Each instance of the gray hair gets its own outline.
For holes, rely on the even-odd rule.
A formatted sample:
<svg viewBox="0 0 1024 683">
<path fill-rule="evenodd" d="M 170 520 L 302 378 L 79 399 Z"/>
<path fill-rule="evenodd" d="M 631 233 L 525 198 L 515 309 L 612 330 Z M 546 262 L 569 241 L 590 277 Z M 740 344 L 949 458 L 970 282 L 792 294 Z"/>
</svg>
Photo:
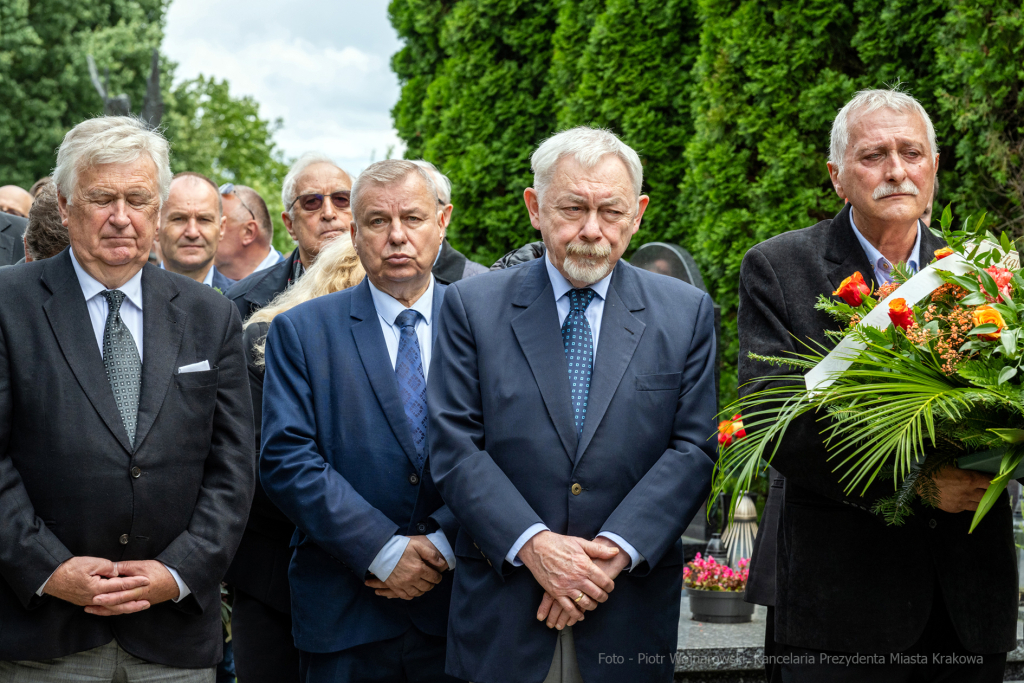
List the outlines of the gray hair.
<svg viewBox="0 0 1024 683">
<path fill-rule="evenodd" d="M 424 181 L 432 197 L 437 198 L 438 192 L 437 187 L 429 172 L 423 167 L 411 161 L 395 159 L 389 159 L 376 162 L 367 167 L 353 182 L 351 193 L 351 206 L 354 221 L 358 224 L 359 205 L 368 185 L 373 184 L 386 186 L 394 184 L 404 179 L 413 173 L 418 174 Z"/>
<path fill-rule="evenodd" d="M 124 116 L 101 116 L 81 122 L 66 134 L 58 150 L 56 166 L 52 174 L 54 183 L 61 194 L 70 202 L 77 184 L 78 172 L 85 168 L 109 163 L 122 164 L 134 163 L 143 153 L 148 154 L 156 167 L 161 204 L 168 199 L 172 175 L 169 163 L 169 143 L 159 132 L 149 129 L 146 123 L 136 117 Z"/>
<path fill-rule="evenodd" d="M 442 206 L 446 206 L 451 203 L 451 192 L 452 184 L 449 178 L 439 171 L 437 167 L 430 162 L 421 159 L 419 160 L 412 160 L 412 163 L 428 171 L 432 175 L 437 192 L 437 196 L 439 201 Z"/>
<path fill-rule="evenodd" d="M 558 161 L 567 156 L 573 156 L 577 163 L 587 169 L 593 168 L 607 155 L 611 154 L 620 158 L 626 166 L 636 194 L 639 198 L 642 191 L 643 175 L 642 163 L 637 153 L 610 130 L 580 126 L 559 133 L 547 139 L 536 149 L 531 158 L 531 165 L 534 175 L 534 188 L 541 197 L 551 181 Z"/>
<path fill-rule="evenodd" d="M 340 169 L 331 158 L 321 153 L 315 152 L 307 152 L 301 156 L 293 163 L 284 179 L 282 187 L 282 200 L 284 208 L 288 215 L 294 218 L 294 203 L 297 197 L 296 183 L 299 177 L 307 168 L 316 164 L 325 163 Z"/>
<path fill-rule="evenodd" d="M 851 114 L 866 114 L 883 108 L 902 113 L 907 112 L 914 112 L 921 116 L 925 123 L 932 158 L 938 153 L 935 132 L 931 119 L 921 104 L 912 96 L 895 88 L 873 89 L 860 91 L 839 111 L 832 125 L 830 140 L 829 161 L 836 169 L 838 175 L 843 173 L 845 154 L 849 143 L 850 133 Z"/>
</svg>

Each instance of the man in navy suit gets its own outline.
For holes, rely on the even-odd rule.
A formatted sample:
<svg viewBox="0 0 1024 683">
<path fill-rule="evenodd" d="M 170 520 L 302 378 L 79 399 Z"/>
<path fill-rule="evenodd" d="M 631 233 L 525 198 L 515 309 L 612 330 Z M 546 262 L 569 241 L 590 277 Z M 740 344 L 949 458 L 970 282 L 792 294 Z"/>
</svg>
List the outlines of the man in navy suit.
<svg viewBox="0 0 1024 683">
<path fill-rule="evenodd" d="M 672 680 L 682 577 L 681 534 L 708 494 L 715 450 L 711 439 L 715 415 L 713 310 L 709 296 L 680 281 L 636 269 L 619 260 L 638 228 L 649 198 L 641 195 L 642 168 L 637 154 L 608 131 L 577 127 L 546 140 L 533 155 L 534 187 L 524 191 L 531 222 L 542 233 L 547 255 L 532 262 L 450 285 L 442 309 L 428 392 L 431 421 L 431 469 L 439 491 L 461 525 L 455 547 L 458 564 L 453 590 L 447 672 L 482 683 L 640 681 Z"/>
<path fill-rule="evenodd" d="M 389 160 L 370 165 L 353 185 L 351 237 L 368 276 L 356 287 L 309 301 L 275 317 L 268 334 L 260 475 L 268 496 L 297 526 L 289 572 L 294 639 L 300 653 L 301 679 L 307 683 L 453 681 L 444 672 L 447 626 L 457 525 L 430 478 L 427 437 L 426 379 L 444 287 L 435 283 L 431 271 L 445 232 L 445 219 L 430 175 L 409 161 Z"/>
</svg>

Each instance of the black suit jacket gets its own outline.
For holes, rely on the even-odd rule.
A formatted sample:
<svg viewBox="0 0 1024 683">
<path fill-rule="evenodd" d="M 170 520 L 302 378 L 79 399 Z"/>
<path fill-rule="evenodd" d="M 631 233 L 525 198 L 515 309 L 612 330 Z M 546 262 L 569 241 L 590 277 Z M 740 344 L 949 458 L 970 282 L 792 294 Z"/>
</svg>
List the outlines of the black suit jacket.
<svg viewBox="0 0 1024 683">
<path fill-rule="evenodd" d="M 151 662 L 186 668 L 213 667 L 221 658 L 219 584 L 242 534 L 255 477 L 252 414 L 238 316 L 228 301 L 208 287 L 147 264 L 143 271 L 143 370 L 135 447 L 130 445 L 109 384 L 80 285 L 67 250 L 53 258 L 0 271 L 0 393 L 0 646 L 0 660 L 46 660 L 100 646 L 115 638 L 129 653 Z M 115 561 L 156 559 L 177 571 L 192 593 L 179 603 L 166 602 L 132 615 L 105 617 L 87 615 L 82 607 L 36 592 L 61 563 L 74 556 L 95 556 Z M 208 359 L 211 370 L 177 375 L 177 368 Z"/>
<path fill-rule="evenodd" d="M 282 261 L 266 270 L 256 272 L 240 280 L 229 288 L 225 294 L 235 305 L 244 321 L 255 312 L 265 306 L 292 283 L 296 263 L 299 259 L 299 253 L 297 248 Z"/>
<path fill-rule="evenodd" d="M 785 477 L 785 488 L 772 488 L 771 497 L 782 495 L 775 541 L 775 638 L 781 643 L 821 650 L 891 653 L 905 650 L 919 639 L 927 622 L 935 595 L 940 592 L 962 643 L 970 651 L 984 654 L 1010 651 L 1016 647 L 1017 570 L 1009 504 L 1005 493 L 972 535 L 967 533 L 973 513 L 950 514 L 920 505 L 905 526 L 890 526 L 868 511 L 876 500 L 894 494 L 892 481 L 880 477 L 864 496 L 846 494 L 832 470 L 836 462 L 826 460 L 824 444 L 815 415 L 808 415 L 789 429 L 771 464 Z M 813 308 L 819 294 L 829 294 L 856 270 L 871 282 L 874 272 L 852 229 L 848 205 L 834 219 L 772 238 L 750 249 L 742 263 L 738 320 L 740 340 L 740 383 L 748 393 L 776 384 L 769 377 L 791 372 L 749 359 L 749 353 L 777 356 L 804 349 L 797 340 L 826 344 L 825 329 L 839 329 L 829 315 Z M 922 233 L 920 259 L 927 264 L 942 241 L 929 231 Z M 759 572 L 763 545 L 755 555 L 754 573 Z M 769 519 L 762 533 L 769 533 L 773 524 Z"/>
<path fill-rule="evenodd" d="M 27 224 L 27 219 L 5 213 L 0 212 L 0 266 L 4 266 L 17 264 L 25 255 L 23 237 Z"/>
<path fill-rule="evenodd" d="M 487 267 L 472 261 L 451 246 L 447 239 L 443 239 L 438 257 L 432 269 L 432 273 L 438 282 L 447 285 L 465 278 L 484 273 L 488 271 Z"/>
</svg>

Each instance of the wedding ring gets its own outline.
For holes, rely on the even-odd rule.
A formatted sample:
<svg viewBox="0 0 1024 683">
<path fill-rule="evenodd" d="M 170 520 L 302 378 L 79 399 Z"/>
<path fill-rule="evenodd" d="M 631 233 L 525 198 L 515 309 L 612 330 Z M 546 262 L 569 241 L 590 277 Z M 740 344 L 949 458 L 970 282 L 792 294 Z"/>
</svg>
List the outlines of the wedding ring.
<svg viewBox="0 0 1024 683">
<path fill-rule="evenodd" d="M 574 603 L 579 603 L 583 598 L 585 594 L 581 591 L 580 595 L 574 600 Z"/>
</svg>

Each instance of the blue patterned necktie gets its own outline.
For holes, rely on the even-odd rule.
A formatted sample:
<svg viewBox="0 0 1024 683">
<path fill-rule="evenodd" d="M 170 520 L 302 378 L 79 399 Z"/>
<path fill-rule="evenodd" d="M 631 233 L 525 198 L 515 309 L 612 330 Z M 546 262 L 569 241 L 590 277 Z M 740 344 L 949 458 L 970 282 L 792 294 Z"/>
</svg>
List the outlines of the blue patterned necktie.
<svg viewBox="0 0 1024 683">
<path fill-rule="evenodd" d="M 574 418 L 578 436 L 582 433 L 587 407 L 593 364 L 593 338 L 590 325 L 585 315 L 586 310 L 596 293 L 590 288 L 573 289 L 568 292 L 570 300 L 571 308 L 563 323 L 561 330 L 564 348 L 568 363 L 569 377 Z"/>
<path fill-rule="evenodd" d="M 397 315 L 396 323 L 400 328 L 400 337 L 395 367 L 400 395 L 416 447 L 417 457 L 416 467 L 422 473 L 424 461 L 424 448 L 428 419 L 426 397 L 426 385 L 420 349 L 415 329 L 415 325 L 420 314 L 416 311 L 408 309 Z"/>
<path fill-rule="evenodd" d="M 122 418 L 130 443 L 134 447 L 141 382 L 141 370 L 142 366 L 136 343 L 120 315 L 120 309 L 125 297 L 124 291 L 116 290 L 106 290 L 101 293 L 108 301 L 108 313 L 103 336 L 103 360 L 108 380 L 111 386 L 117 407 Z"/>
</svg>

